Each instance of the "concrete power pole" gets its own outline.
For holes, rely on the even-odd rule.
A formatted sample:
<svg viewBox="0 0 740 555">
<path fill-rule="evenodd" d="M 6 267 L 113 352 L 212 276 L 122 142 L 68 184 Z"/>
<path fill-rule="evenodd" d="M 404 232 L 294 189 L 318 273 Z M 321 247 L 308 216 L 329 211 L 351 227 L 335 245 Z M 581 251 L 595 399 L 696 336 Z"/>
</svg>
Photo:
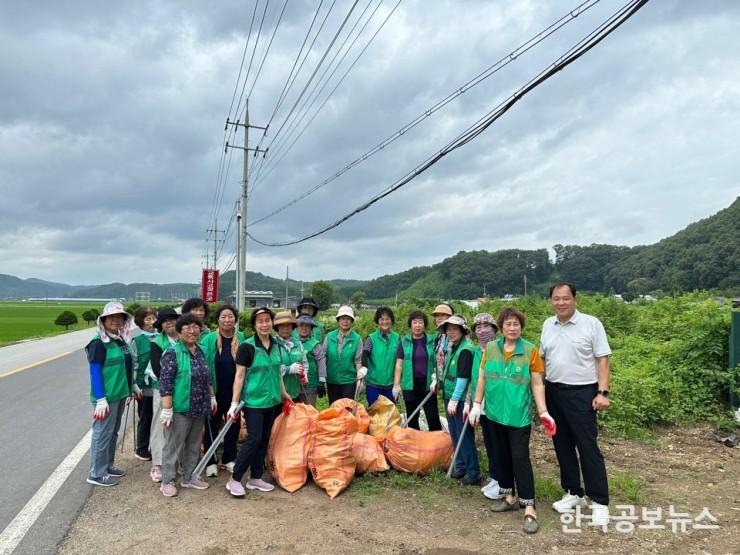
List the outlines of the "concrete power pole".
<svg viewBox="0 0 740 555">
<path fill-rule="evenodd" d="M 218 235 L 219 233 L 224 234 L 224 230 L 219 230 L 218 227 L 217 220 L 215 224 L 215 229 L 206 229 L 207 233 L 213 233 L 213 261 L 212 268 L 215 269 L 217 264 L 218 252 L 218 241 L 219 243 Z"/>
<path fill-rule="evenodd" d="M 238 306 L 238 301 L 239 291 L 243 291 L 241 284 L 241 277 L 239 269 L 241 268 L 240 255 L 241 250 L 240 246 L 241 240 L 241 235 L 239 231 L 241 226 L 241 220 L 242 218 L 240 206 L 240 201 L 237 201 L 236 214 L 237 223 L 236 242 L 235 267 L 235 291 L 236 297 L 235 302 Z M 238 321 L 237 323 L 237 330 L 238 328 Z M 243 297 L 242 302 L 243 304 Z"/>
<path fill-rule="evenodd" d="M 254 152 L 255 157 L 260 152 L 266 155 L 267 150 L 256 148 L 248 148 L 249 129 L 253 128 L 267 131 L 267 127 L 254 126 L 249 123 L 249 111 L 248 102 L 245 105 L 245 122 L 241 124 L 238 120 L 234 122 L 227 120 L 226 125 L 226 130 L 231 125 L 244 128 L 244 146 L 242 147 L 226 143 L 226 151 L 230 148 L 235 148 L 243 150 L 244 155 L 243 162 L 243 172 L 241 202 L 242 215 L 238 232 L 240 237 L 238 258 L 239 264 L 236 270 L 239 277 L 239 287 L 237 290 L 237 310 L 243 311 L 245 307 L 246 273 L 246 252 L 247 232 L 248 210 L 248 157 L 250 151 Z"/>
</svg>

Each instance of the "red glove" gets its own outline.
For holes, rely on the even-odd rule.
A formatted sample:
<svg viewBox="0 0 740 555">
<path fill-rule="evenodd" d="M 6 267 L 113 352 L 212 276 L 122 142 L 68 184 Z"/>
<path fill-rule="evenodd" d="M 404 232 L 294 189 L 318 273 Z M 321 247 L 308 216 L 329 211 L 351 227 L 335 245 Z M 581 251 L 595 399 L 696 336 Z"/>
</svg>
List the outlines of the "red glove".
<svg viewBox="0 0 740 555">
<path fill-rule="evenodd" d="M 282 412 L 282 413 L 287 416 L 290 412 L 294 404 L 291 400 L 287 399 L 283 401 Z"/>
<path fill-rule="evenodd" d="M 557 433 L 557 427 L 555 421 L 547 411 L 544 411 L 540 416 L 540 420 L 544 427 L 546 435 L 553 436 Z"/>
</svg>

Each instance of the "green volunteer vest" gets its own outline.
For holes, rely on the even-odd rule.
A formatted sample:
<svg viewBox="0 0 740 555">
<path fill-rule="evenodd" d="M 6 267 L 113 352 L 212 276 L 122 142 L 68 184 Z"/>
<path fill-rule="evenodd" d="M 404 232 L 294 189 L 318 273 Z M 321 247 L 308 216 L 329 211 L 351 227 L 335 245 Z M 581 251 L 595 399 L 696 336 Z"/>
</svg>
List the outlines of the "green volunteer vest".
<svg viewBox="0 0 740 555">
<path fill-rule="evenodd" d="M 292 347 L 289 351 L 279 343 L 282 364 L 289 367 L 293 362 L 303 363 L 303 353 L 299 345 L 299 340 L 294 340 L 291 335 Z M 300 394 L 300 378 L 296 375 L 286 374 L 282 376 L 286 391 L 290 395 L 291 399 L 295 399 Z"/>
<path fill-rule="evenodd" d="M 404 355 L 402 370 L 401 385 L 403 390 L 413 390 L 413 338 L 411 332 L 401 339 L 401 343 Z M 428 360 L 426 382 L 426 388 L 428 389 L 431 383 L 431 378 L 436 366 L 434 351 L 435 336 L 432 334 L 426 334 L 426 348 Z"/>
<path fill-rule="evenodd" d="M 481 345 L 477 345 L 473 348 L 475 349 L 472 368 L 471 371 L 471 379 L 469 392 L 471 405 L 472 407 L 472 402 L 474 402 L 477 388 L 480 366 L 482 358 L 483 351 L 480 346 Z"/>
<path fill-rule="evenodd" d="M 281 403 L 282 399 L 281 376 L 281 355 L 278 344 L 273 344 L 268 354 L 264 348 L 256 346 L 255 335 L 245 341 L 256 349 L 251 367 L 247 368 L 241 398 L 248 408 L 271 408 Z"/>
<path fill-rule="evenodd" d="M 356 381 L 357 373 L 354 358 L 357 347 L 361 339 L 357 332 L 351 331 L 345 339 L 342 351 L 340 356 L 338 352 L 338 338 L 339 330 L 335 330 L 327 334 L 327 383 L 334 384 L 350 384 Z"/>
<path fill-rule="evenodd" d="M 315 388 L 319 386 L 318 366 L 313 353 L 314 348 L 320 342 L 315 337 L 311 336 L 307 340 L 301 342 L 303 346 L 308 364 L 308 374 L 307 376 L 308 380 L 307 387 Z"/>
<path fill-rule="evenodd" d="M 514 427 L 524 427 L 531 424 L 531 409 L 532 395 L 530 385 L 531 378 L 529 366 L 531 352 L 536 346 L 520 337 L 508 363 L 505 362 L 504 351 L 504 338 L 487 343 L 485 369 L 485 389 L 484 408 L 486 416 L 497 423 Z"/>
<path fill-rule="evenodd" d="M 203 352 L 205 360 L 210 372 L 211 377 L 211 381 L 213 388 L 215 394 L 217 390 L 216 381 L 215 360 L 217 352 L 217 342 L 219 334 L 218 329 L 201 337 L 199 343 Z M 243 332 L 237 330 L 235 337 L 238 345 L 244 342 L 246 338 Z"/>
<path fill-rule="evenodd" d="M 475 355 L 475 349 L 471 342 L 466 338 L 463 338 L 460 344 L 452 356 L 448 356 L 445 362 L 444 372 L 443 376 L 444 386 L 444 399 L 451 399 L 454 391 L 457 377 L 457 364 L 460 354 L 465 350 L 470 351 L 473 356 Z M 465 399 L 467 391 L 463 391 L 461 400 Z"/>
<path fill-rule="evenodd" d="M 382 338 L 379 329 L 369 335 L 372 342 L 372 350 L 369 357 L 368 366 L 367 383 L 374 386 L 382 388 L 389 388 L 393 386 L 395 369 L 396 355 L 400 339 L 400 335 L 394 331 L 390 331 L 387 339 Z"/>
<path fill-rule="evenodd" d="M 106 349 L 106 355 L 105 360 L 101 369 L 105 394 L 105 397 L 109 403 L 131 396 L 131 385 L 127 380 L 126 369 L 123 350 L 115 341 L 111 340 L 103 344 Z M 90 394 L 91 404 L 95 405 L 97 401 L 93 393 L 91 385 Z M 100 338 L 99 333 L 96 333 L 91 342 Z"/>
<path fill-rule="evenodd" d="M 136 345 L 137 356 L 136 361 L 136 383 L 140 389 L 149 388 L 150 386 L 146 385 L 144 381 L 144 373 L 150 362 L 150 339 L 143 333 L 135 337 L 133 341 Z"/>
<path fill-rule="evenodd" d="M 177 372 L 175 376 L 173 384 L 172 405 L 173 411 L 179 413 L 184 413 L 188 411 L 190 406 L 191 386 L 191 353 L 181 340 L 167 349 L 175 352 L 177 363 Z"/>
</svg>

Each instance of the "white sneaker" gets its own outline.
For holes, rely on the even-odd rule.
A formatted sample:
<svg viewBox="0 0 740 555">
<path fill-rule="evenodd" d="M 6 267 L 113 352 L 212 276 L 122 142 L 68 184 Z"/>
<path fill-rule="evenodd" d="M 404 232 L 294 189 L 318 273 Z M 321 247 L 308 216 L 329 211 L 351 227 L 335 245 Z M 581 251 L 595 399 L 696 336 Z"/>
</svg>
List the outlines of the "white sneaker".
<svg viewBox="0 0 740 555">
<path fill-rule="evenodd" d="M 573 511 L 578 506 L 584 508 L 588 506 L 588 503 L 584 497 L 573 495 L 568 492 L 563 496 L 561 500 L 554 502 L 552 506 L 554 510 L 560 513 L 567 513 Z"/>
<path fill-rule="evenodd" d="M 499 483 L 495 480 L 491 480 L 485 487 L 481 489 L 482 492 L 485 497 L 492 500 L 498 500 L 502 499 L 506 497 L 506 495 L 501 493 Z"/>
<path fill-rule="evenodd" d="M 211 464 L 206 467 L 206 476 L 209 477 L 214 477 L 218 476 L 218 468 L 217 464 Z"/>
<path fill-rule="evenodd" d="M 235 466 L 235 462 L 231 461 L 233 462 L 226 463 L 225 465 L 222 466 L 230 473 L 233 474 Z"/>
<path fill-rule="evenodd" d="M 483 491 L 495 480 L 491 479 L 493 478 L 487 477 L 484 482 L 481 488 L 481 492 L 485 492 Z"/>
<path fill-rule="evenodd" d="M 600 527 L 604 528 L 608 525 L 610 518 L 608 505 L 605 505 L 594 502 L 592 502 L 591 507 L 592 512 L 591 519 L 591 525 L 595 527 Z"/>
</svg>

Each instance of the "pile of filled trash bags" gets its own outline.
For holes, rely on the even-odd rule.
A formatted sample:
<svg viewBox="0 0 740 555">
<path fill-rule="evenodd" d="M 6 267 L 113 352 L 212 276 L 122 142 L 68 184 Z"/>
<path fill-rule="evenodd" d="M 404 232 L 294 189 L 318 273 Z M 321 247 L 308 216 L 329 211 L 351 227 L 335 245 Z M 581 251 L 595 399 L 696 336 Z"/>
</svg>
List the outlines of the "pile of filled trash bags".
<svg viewBox="0 0 740 555">
<path fill-rule="evenodd" d="M 367 411 L 362 404 L 350 399 L 338 399 L 327 409 L 320 412 L 308 404 L 294 404 L 288 413 L 279 415 L 273 426 L 267 458 L 268 464 L 277 483 L 286 490 L 292 493 L 306 484 L 309 470 L 315 483 L 333 498 L 347 488 L 356 474 L 387 471 L 391 468 L 404 472 L 425 474 L 434 469 L 446 470 L 451 462 L 453 451 L 450 435 L 443 431 L 421 431 L 401 426 L 401 416 L 395 404 L 382 395 Z"/>
</svg>

